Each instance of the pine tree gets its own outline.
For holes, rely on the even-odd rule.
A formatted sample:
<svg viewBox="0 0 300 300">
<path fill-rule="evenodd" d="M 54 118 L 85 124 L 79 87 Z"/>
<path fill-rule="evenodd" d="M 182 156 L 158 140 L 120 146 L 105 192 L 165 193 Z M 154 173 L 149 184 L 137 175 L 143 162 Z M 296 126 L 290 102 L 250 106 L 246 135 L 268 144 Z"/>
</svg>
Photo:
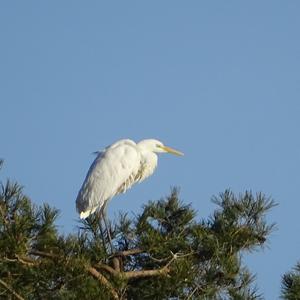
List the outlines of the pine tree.
<svg viewBox="0 0 300 300">
<path fill-rule="evenodd" d="M 300 262 L 298 262 L 292 271 L 288 272 L 283 276 L 282 281 L 282 299 L 289 300 L 300 300 Z"/>
<path fill-rule="evenodd" d="M 267 224 L 265 217 L 267 212 L 274 206 L 274 201 L 260 193 L 255 195 L 248 191 L 238 196 L 228 190 L 213 199 L 218 209 L 207 219 L 196 219 L 196 213 L 192 207 L 180 202 L 178 189 L 173 189 L 167 198 L 150 202 L 143 207 L 142 212 L 134 217 L 122 214 L 110 228 L 114 249 L 113 253 L 109 252 L 107 232 L 95 214 L 80 223 L 77 234 L 64 235 L 58 232 L 55 221 L 58 216 L 58 211 L 46 204 L 39 207 L 32 204 L 29 198 L 23 194 L 22 188 L 18 184 L 9 182 L 1 183 L 0 200 L 0 297 L 7 299 L 184 299 L 220 299 L 247 300 L 262 299 L 253 282 L 254 278 L 243 263 L 242 254 L 262 248 L 273 228 L 272 224 Z"/>
</svg>

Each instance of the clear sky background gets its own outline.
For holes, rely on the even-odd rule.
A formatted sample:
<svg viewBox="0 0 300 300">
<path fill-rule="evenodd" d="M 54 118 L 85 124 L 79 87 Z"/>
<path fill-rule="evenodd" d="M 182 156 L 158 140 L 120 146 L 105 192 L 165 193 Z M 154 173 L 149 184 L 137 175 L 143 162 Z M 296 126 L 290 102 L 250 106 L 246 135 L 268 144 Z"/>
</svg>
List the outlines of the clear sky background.
<svg viewBox="0 0 300 300">
<path fill-rule="evenodd" d="M 46 202 L 60 209 L 61 213 L 58 223 L 61 231 L 68 232 L 75 230 L 78 218 L 74 202 L 79 188 L 94 157 L 91 153 L 121 138 L 130 138 L 137 141 L 146 138 L 158 138 L 166 144 L 186 152 L 183 158 L 161 155 L 157 172 L 149 179 L 111 202 L 109 212 L 112 219 L 120 210 L 138 213 L 148 200 L 156 200 L 168 194 L 171 186 L 180 186 L 183 201 L 192 204 L 200 217 L 207 218 L 215 208 L 209 199 L 228 188 L 237 193 L 250 189 L 254 192 L 261 191 L 270 196 L 279 204 L 268 217 L 270 222 L 276 222 L 278 230 L 273 233 L 264 251 L 247 255 L 246 261 L 252 272 L 256 273 L 258 286 L 268 300 L 279 299 L 281 275 L 295 265 L 300 258 L 300 206 L 299 195 L 300 137 L 300 1 L 46 1 L 26 1 L 0 1 L 0 157 L 6 159 L 2 179 L 9 177 L 21 183 L 25 192 L 37 205 Z"/>
</svg>

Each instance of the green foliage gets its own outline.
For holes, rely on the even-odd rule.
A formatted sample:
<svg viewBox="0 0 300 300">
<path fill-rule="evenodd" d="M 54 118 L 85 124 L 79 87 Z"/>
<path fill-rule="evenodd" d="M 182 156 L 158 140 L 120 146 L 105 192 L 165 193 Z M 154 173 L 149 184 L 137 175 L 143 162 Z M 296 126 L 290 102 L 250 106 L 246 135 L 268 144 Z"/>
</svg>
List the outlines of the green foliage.
<svg viewBox="0 0 300 300">
<path fill-rule="evenodd" d="M 291 300 L 299 300 L 300 298 L 300 262 L 298 262 L 293 270 L 285 274 L 282 279 L 282 299 Z"/>
<path fill-rule="evenodd" d="M 242 254 L 262 248 L 274 226 L 266 223 L 265 214 L 274 206 L 274 202 L 262 194 L 253 195 L 250 191 L 236 197 L 231 191 L 227 191 L 212 200 L 219 206 L 210 218 L 198 220 L 192 207 L 181 202 L 177 190 L 173 189 L 170 195 L 164 199 L 149 202 L 138 216 L 131 218 L 126 215 L 121 215 L 115 224 L 109 227 L 115 252 L 111 254 L 108 242 L 108 233 L 101 221 L 100 215 L 96 213 L 80 223 L 77 235 L 61 235 L 54 224 L 59 212 L 46 204 L 36 208 L 23 193 L 19 184 L 8 182 L 1 185 L 0 200 L 0 296 L 9 299 L 184 299 L 212 299 L 253 300 L 262 298 L 253 284 L 254 278 L 243 264 Z"/>
</svg>

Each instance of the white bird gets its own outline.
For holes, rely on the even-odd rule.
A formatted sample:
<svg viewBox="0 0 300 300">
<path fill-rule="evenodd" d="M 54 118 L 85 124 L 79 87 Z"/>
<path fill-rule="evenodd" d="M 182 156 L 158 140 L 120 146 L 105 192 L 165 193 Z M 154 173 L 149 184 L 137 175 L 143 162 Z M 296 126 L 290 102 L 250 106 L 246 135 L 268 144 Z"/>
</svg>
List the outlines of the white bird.
<svg viewBox="0 0 300 300">
<path fill-rule="evenodd" d="M 184 155 L 181 152 L 166 146 L 160 141 L 153 139 L 149 139 L 143 140 L 138 143 L 128 139 L 123 139 L 107 147 L 102 151 L 97 153 L 97 156 L 90 168 L 76 199 L 76 206 L 81 219 L 85 219 L 97 210 L 101 211 L 104 217 L 104 211 L 109 200 L 114 196 L 125 192 L 134 184 L 142 181 L 151 175 L 154 171 L 157 165 L 158 158 L 156 154 L 166 152 L 178 155 Z"/>
</svg>

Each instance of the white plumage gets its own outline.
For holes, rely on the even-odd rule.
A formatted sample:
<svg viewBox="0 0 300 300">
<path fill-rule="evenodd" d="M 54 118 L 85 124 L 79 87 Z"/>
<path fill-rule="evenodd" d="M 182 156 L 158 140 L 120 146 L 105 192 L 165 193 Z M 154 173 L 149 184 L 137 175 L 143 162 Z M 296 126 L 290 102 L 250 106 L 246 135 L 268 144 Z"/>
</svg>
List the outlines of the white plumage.
<svg viewBox="0 0 300 300">
<path fill-rule="evenodd" d="M 143 140 L 136 144 L 133 140 L 125 139 L 117 142 L 105 148 L 104 151 L 98 153 L 88 172 L 86 177 L 76 199 L 76 206 L 81 218 L 85 219 L 91 214 L 95 212 L 97 209 L 101 210 L 105 209 L 108 201 L 114 196 L 120 193 L 124 193 L 128 189 L 135 183 L 140 182 L 152 174 L 157 166 L 157 157 L 156 153 L 163 152 L 167 152 L 179 155 L 183 155 L 183 153 L 163 145 L 163 143 L 154 139 Z"/>
</svg>

